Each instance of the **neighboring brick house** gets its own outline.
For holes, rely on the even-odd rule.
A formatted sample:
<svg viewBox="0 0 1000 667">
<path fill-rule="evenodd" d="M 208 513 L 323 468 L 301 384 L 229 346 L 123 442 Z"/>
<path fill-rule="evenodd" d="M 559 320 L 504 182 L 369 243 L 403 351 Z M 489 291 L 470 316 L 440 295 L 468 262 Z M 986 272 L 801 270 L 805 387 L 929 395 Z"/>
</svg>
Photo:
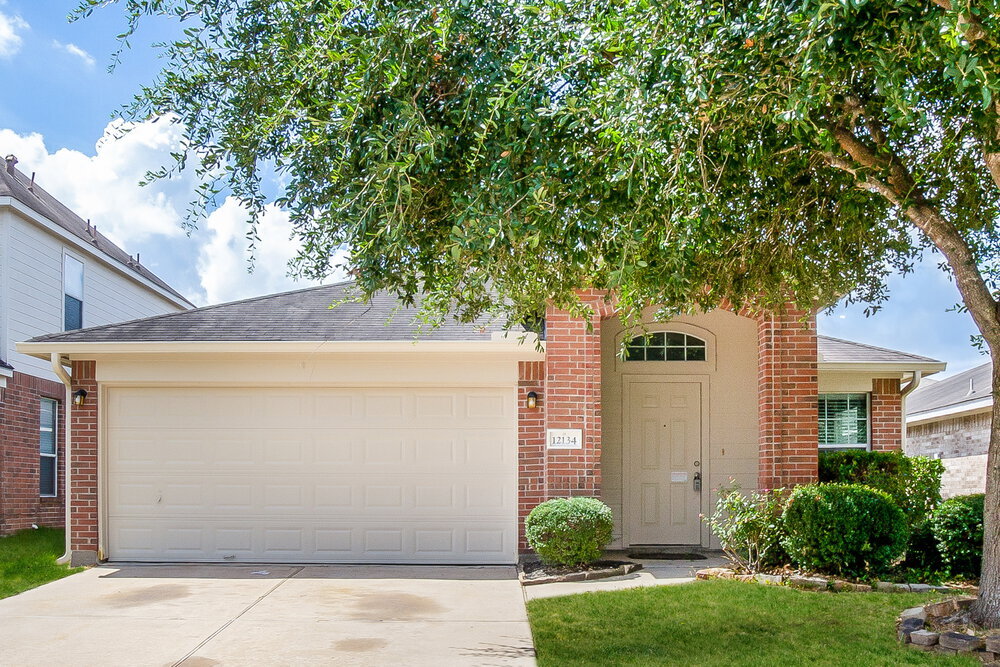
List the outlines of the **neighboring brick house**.
<svg viewBox="0 0 1000 667">
<path fill-rule="evenodd" d="M 73 560 L 511 563 L 525 547 L 521 520 L 534 505 L 554 496 L 597 495 L 615 511 L 615 546 L 672 545 L 707 548 L 715 544 L 699 515 L 711 512 L 719 487 L 737 481 L 745 488 L 787 486 L 815 480 L 820 448 L 899 449 L 903 438 L 902 396 L 923 376 L 943 370 L 944 363 L 910 354 L 816 335 L 815 315 L 790 309 L 756 318 L 721 310 L 656 323 L 654 308 L 646 313 L 645 332 L 626 331 L 602 294 L 582 293 L 594 313 L 591 324 L 550 307 L 541 344 L 527 331 L 507 333 L 485 321 L 421 331 L 414 310 L 383 294 L 366 303 L 351 302 L 352 284 L 342 283 L 38 338 L 18 345 L 20 352 L 45 359 L 56 353 L 71 361 L 73 388 L 89 392 L 85 406 L 72 406 L 71 549 Z"/>
<path fill-rule="evenodd" d="M 941 459 L 945 467 L 942 483 L 943 497 L 985 492 L 986 462 L 991 430 L 992 406 L 992 364 L 987 363 L 943 380 L 918 388 L 906 401 L 906 453 Z"/>
<path fill-rule="evenodd" d="M 60 526 L 64 524 L 64 410 L 67 392 L 50 359 L 41 359 L 16 352 L 15 344 L 43 333 L 74 329 L 187 309 L 193 305 L 118 247 L 36 184 L 33 174 L 30 178 L 15 168 L 16 158 L 9 155 L 0 169 L 0 536 L 36 525 Z"/>
</svg>

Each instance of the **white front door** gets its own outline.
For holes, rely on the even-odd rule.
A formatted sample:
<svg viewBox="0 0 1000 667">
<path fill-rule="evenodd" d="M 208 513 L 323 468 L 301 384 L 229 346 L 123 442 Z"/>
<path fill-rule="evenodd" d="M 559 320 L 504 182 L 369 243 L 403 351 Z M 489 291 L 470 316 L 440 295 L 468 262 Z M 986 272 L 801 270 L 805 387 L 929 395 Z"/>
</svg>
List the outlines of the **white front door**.
<svg viewBox="0 0 1000 667">
<path fill-rule="evenodd" d="M 626 473 L 625 477 L 627 536 L 629 544 L 696 545 L 700 543 L 700 521 L 702 476 L 702 385 L 698 382 L 626 377 L 623 408 Z"/>
<path fill-rule="evenodd" d="M 108 555 L 112 560 L 167 561 L 477 563 L 514 563 L 517 549 L 517 435 L 514 387 L 379 388 L 375 387 L 116 387 L 108 389 L 105 432 L 107 508 L 105 525 Z"/>
</svg>

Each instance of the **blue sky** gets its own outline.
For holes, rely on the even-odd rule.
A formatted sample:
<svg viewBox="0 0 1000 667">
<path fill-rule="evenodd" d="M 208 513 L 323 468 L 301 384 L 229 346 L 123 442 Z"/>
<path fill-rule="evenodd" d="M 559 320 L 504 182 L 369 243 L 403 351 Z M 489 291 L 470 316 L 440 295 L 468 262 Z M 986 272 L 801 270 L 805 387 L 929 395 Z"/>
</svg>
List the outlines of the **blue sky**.
<svg viewBox="0 0 1000 667">
<path fill-rule="evenodd" d="M 266 218 L 254 273 L 247 273 L 246 243 L 239 208 L 228 201 L 190 236 L 183 233 L 179 223 L 194 184 L 190 176 L 140 189 L 135 185 L 147 168 L 155 168 L 166 159 L 177 132 L 166 123 L 142 126 L 120 141 L 101 140 L 117 111 L 143 83 L 149 83 L 160 69 L 152 43 L 171 37 L 176 25 L 147 20 L 113 74 L 106 70 L 125 22 L 120 8 L 112 5 L 79 22 L 69 23 L 67 19 L 77 0 L 0 0 L 0 81 L 5 95 L 0 96 L 0 152 L 17 154 L 23 172 L 38 171 L 37 181 L 131 252 L 140 252 L 143 263 L 199 304 L 224 301 L 302 286 L 286 276 L 286 263 L 295 252 L 286 216 L 276 210 Z M 937 268 L 938 256 L 931 255 L 910 275 L 891 279 L 892 298 L 874 317 L 864 317 L 864 306 L 841 307 L 819 317 L 819 330 L 823 334 L 916 353 L 949 362 L 948 375 L 987 361 L 969 343 L 976 330 L 969 315 L 950 311 L 959 298 L 953 282 Z"/>
</svg>

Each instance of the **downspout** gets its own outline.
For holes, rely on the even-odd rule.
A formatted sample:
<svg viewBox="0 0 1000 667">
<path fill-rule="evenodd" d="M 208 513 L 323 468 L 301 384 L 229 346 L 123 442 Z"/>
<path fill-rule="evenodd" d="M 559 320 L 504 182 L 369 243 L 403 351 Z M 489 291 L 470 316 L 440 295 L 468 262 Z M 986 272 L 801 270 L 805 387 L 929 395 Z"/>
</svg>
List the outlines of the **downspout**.
<svg viewBox="0 0 1000 667">
<path fill-rule="evenodd" d="M 912 380 L 900 391 L 901 399 L 901 445 L 903 445 L 905 452 L 905 445 L 907 437 L 906 418 L 906 397 L 919 387 L 922 377 L 922 371 L 918 370 L 914 370 L 912 374 Z"/>
<path fill-rule="evenodd" d="M 911 381 L 900 392 L 901 396 L 903 400 L 919 386 L 922 378 L 922 371 L 918 370 L 914 370 Z"/>
<path fill-rule="evenodd" d="M 72 379 L 63 366 L 60 353 L 51 353 L 51 365 L 53 371 L 66 387 L 66 397 L 64 401 L 64 476 L 63 491 L 65 502 L 65 553 L 56 560 L 57 564 L 68 564 L 71 560 L 71 515 L 70 490 L 71 468 L 71 412 L 73 403 L 72 398 Z"/>
</svg>

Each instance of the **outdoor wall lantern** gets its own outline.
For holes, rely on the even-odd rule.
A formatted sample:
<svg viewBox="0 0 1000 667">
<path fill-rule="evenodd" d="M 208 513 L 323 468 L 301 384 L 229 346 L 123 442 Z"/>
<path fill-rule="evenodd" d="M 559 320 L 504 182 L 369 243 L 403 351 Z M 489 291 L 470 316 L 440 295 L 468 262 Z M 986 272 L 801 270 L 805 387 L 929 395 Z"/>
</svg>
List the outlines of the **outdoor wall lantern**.
<svg viewBox="0 0 1000 667">
<path fill-rule="evenodd" d="M 79 389 L 73 393 L 73 404 L 78 407 L 85 405 L 86 398 L 88 393 L 85 389 Z"/>
<path fill-rule="evenodd" d="M 528 409 L 535 409 L 537 406 L 537 402 L 538 396 L 536 392 L 532 391 L 528 393 L 526 399 L 526 405 Z"/>
</svg>

